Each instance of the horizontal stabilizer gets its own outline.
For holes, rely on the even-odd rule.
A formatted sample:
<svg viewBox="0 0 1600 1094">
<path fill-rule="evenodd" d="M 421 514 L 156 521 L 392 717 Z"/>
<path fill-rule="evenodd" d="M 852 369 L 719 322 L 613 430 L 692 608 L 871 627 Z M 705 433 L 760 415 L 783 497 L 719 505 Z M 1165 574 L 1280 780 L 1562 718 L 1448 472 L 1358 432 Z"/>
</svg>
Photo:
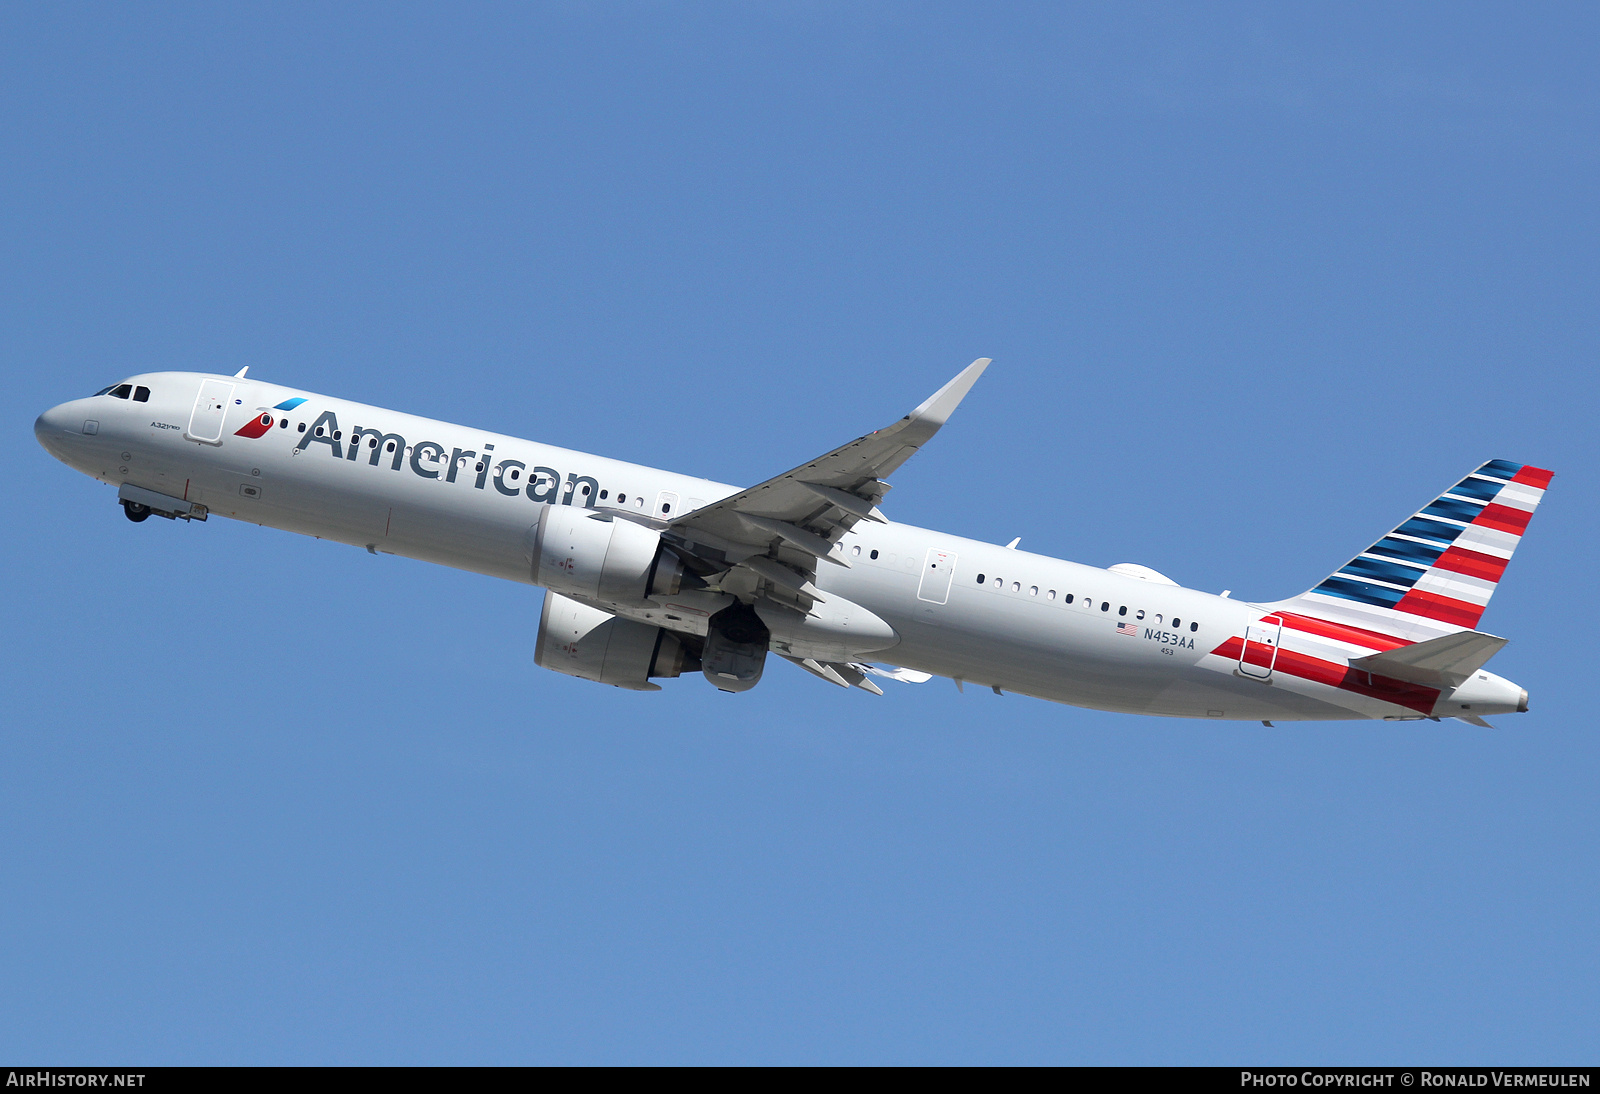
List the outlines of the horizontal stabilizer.
<svg viewBox="0 0 1600 1094">
<path fill-rule="evenodd" d="M 1453 634 L 1389 650 L 1350 661 L 1351 668 L 1395 679 L 1432 687 L 1453 688 L 1467 680 L 1507 643 L 1507 639 L 1475 631 L 1462 631 Z"/>
</svg>

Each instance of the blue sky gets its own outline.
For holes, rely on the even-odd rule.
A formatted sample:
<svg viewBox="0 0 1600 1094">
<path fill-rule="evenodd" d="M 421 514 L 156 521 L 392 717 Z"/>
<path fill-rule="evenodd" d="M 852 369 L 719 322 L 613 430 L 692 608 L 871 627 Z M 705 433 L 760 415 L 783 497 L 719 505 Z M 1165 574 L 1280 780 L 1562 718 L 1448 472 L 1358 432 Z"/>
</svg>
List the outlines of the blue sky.
<svg viewBox="0 0 1600 1094">
<path fill-rule="evenodd" d="M 0 1058 L 44 1062 L 1521 1062 L 1594 1062 L 1600 1017 L 1593 672 L 1600 75 L 1592 58 L 1600 15 L 1583 5 L 788 5 L 11 5 L 0 11 L 0 342 L 5 359 L 3 600 L 11 640 L 0 673 Z M 1482 626 L 1512 639 L 1493 667 L 1530 689 L 1533 710 L 1487 731 L 1451 724 L 1214 725 L 1103 714 L 934 682 L 846 694 L 778 663 L 754 693 L 727 697 L 691 677 L 639 696 L 547 673 L 531 664 L 538 591 L 226 521 L 128 524 L 107 489 L 50 460 L 30 433 L 38 411 L 141 370 L 251 371 L 252 376 L 738 483 L 757 481 L 897 417 L 980 354 L 996 361 L 940 438 L 895 475 L 891 517 L 1099 565 L 1140 561 L 1198 588 L 1265 600 L 1301 592 L 1486 458 L 1536 463 L 1558 475 Z"/>
</svg>

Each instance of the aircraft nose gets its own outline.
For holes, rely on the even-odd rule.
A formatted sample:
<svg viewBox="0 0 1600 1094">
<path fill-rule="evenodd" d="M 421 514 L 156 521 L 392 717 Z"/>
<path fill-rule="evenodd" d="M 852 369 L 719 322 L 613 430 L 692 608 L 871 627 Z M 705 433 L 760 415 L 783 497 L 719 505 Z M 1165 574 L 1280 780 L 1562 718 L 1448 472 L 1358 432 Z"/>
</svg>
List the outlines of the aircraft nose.
<svg viewBox="0 0 1600 1094">
<path fill-rule="evenodd" d="M 86 422 L 76 411 L 82 409 L 69 402 L 47 410 L 36 418 L 34 429 L 36 438 L 45 450 L 60 459 L 72 439 L 83 434 Z"/>
<path fill-rule="evenodd" d="M 62 406 L 58 406 L 41 413 L 36 420 L 34 428 L 35 435 L 41 444 L 48 448 L 50 440 L 54 438 L 64 431 L 64 423 L 65 418 Z"/>
</svg>

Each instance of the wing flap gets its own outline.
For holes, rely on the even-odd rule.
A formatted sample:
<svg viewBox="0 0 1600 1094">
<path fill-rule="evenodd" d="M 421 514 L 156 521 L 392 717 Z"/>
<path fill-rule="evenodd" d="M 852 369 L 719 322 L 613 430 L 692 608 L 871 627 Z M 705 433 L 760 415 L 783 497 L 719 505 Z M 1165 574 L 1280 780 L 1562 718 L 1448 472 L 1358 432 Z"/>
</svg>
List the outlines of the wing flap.
<svg viewBox="0 0 1600 1094">
<path fill-rule="evenodd" d="M 882 690 L 862 672 L 860 667 L 852 664 L 831 662 L 820 662 L 811 658 L 802 658 L 786 655 L 779 655 L 810 673 L 837 686 L 845 688 L 856 687 L 880 696 L 884 694 Z"/>
</svg>

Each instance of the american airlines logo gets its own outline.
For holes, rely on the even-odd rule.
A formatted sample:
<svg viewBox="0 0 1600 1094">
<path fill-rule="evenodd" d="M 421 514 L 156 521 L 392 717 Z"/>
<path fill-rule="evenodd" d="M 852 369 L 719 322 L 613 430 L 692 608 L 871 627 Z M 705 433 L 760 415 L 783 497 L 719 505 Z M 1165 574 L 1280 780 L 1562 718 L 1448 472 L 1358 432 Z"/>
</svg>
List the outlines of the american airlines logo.
<svg viewBox="0 0 1600 1094">
<path fill-rule="evenodd" d="M 304 397 L 296 397 L 282 401 L 269 410 L 264 410 L 235 432 L 235 436 L 256 439 L 266 434 L 275 422 L 271 410 L 291 411 L 308 400 Z"/>
<path fill-rule="evenodd" d="M 497 493 L 510 497 L 522 494 L 537 503 L 591 505 L 599 496 L 599 481 L 588 475 L 567 474 L 564 485 L 560 471 L 546 466 L 528 467 L 524 462 L 512 459 L 494 460 L 492 444 L 483 444 L 483 452 L 446 446 L 428 439 L 409 444 L 403 436 L 378 429 L 354 427 L 345 440 L 334 411 L 323 412 L 295 445 L 295 452 L 308 451 L 313 444 L 326 445 L 334 458 L 355 462 L 365 449 L 370 467 L 386 464 L 391 471 L 400 471 L 403 463 L 419 478 L 455 483 L 461 470 L 468 467 L 472 488 L 482 490 L 491 484 Z M 271 426 L 270 412 L 263 412 L 244 429 L 260 428 L 260 432 L 240 435 L 259 436 Z M 305 400 L 289 400 L 297 405 Z"/>
</svg>

